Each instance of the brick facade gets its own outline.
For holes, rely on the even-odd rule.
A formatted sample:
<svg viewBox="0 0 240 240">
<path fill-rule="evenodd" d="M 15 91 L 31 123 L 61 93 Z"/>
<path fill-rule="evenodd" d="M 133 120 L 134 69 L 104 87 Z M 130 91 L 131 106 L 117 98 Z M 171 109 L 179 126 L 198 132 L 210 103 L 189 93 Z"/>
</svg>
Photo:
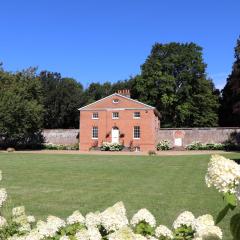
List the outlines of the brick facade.
<svg viewBox="0 0 240 240">
<path fill-rule="evenodd" d="M 80 150 L 88 151 L 92 147 L 100 147 L 103 142 L 118 142 L 122 144 L 126 147 L 135 150 L 146 151 L 155 149 L 158 134 L 158 130 L 160 126 L 159 114 L 155 108 L 134 100 L 128 97 L 116 93 L 93 103 L 88 105 L 80 109 Z M 140 137 L 136 138 L 140 129 Z M 134 135 L 134 127 L 135 129 L 135 138 Z M 93 136 L 94 134 L 99 136 Z M 95 132 L 98 131 L 98 134 Z"/>
</svg>

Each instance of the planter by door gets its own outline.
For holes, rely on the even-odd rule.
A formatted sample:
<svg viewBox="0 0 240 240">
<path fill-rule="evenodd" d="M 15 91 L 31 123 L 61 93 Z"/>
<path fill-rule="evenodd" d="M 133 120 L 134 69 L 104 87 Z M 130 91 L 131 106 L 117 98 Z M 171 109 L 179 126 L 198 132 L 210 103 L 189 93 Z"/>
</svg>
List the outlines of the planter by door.
<svg viewBox="0 0 240 240">
<path fill-rule="evenodd" d="M 112 143 L 119 143 L 119 129 L 117 127 L 113 127 L 115 128 L 112 128 L 112 135 L 111 133 L 112 137 Z"/>
</svg>

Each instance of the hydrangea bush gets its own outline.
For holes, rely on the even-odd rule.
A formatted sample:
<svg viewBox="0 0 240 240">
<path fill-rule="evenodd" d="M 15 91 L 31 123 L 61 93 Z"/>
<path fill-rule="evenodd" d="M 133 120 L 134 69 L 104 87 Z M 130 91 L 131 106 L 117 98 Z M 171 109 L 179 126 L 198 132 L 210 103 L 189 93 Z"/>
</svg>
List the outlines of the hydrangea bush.
<svg viewBox="0 0 240 240">
<path fill-rule="evenodd" d="M 157 145 L 157 150 L 159 151 L 163 150 L 162 151 L 166 150 L 170 150 L 171 149 L 171 145 L 170 141 L 166 140 L 161 140 Z"/>
<path fill-rule="evenodd" d="M 124 146 L 118 143 L 103 142 L 101 148 L 100 147 L 101 151 L 121 151 L 124 147 Z"/>
<path fill-rule="evenodd" d="M 190 212 L 182 212 L 173 223 L 172 230 L 163 225 L 158 225 L 154 216 L 146 209 L 140 209 L 129 221 L 127 217 L 126 210 L 122 202 L 118 202 L 113 206 L 108 208 L 102 212 L 89 213 L 84 217 L 79 210 L 74 211 L 70 216 L 64 219 L 54 216 L 48 216 L 45 221 L 40 220 L 36 222 L 35 216 L 27 215 L 23 206 L 13 208 L 11 216 L 7 219 L 0 215 L 0 239 L 3 240 L 172 240 L 170 239 L 181 240 L 191 239 L 198 240 L 213 239 L 217 240 L 222 239 L 222 232 L 220 228 L 215 226 L 212 215 L 204 215 L 197 218 Z M 8 197 L 6 191 L 3 187 L 0 191 L 0 203 L 2 207 Z M 2 174 L 0 174 L 0 179 L 2 179 Z"/>
<path fill-rule="evenodd" d="M 205 178 L 206 183 L 208 187 L 213 187 L 217 189 L 221 193 L 226 204 L 225 208 L 218 214 L 216 222 L 219 223 L 227 215 L 230 210 L 235 211 L 238 204 L 240 200 L 240 165 L 234 161 L 219 155 L 213 155 L 210 160 Z M 236 240 L 240 239 L 240 214 L 238 213 L 231 218 L 230 225 L 230 230 L 233 236 L 233 239 Z"/>
<path fill-rule="evenodd" d="M 196 141 L 195 141 L 190 144 L 186 145 L 185 149 L 186 148 L 188 150 L 225 150 L 226 147 L 225 144 L 219 143 L 204 143 L 206 144 Z"/>
</svg>

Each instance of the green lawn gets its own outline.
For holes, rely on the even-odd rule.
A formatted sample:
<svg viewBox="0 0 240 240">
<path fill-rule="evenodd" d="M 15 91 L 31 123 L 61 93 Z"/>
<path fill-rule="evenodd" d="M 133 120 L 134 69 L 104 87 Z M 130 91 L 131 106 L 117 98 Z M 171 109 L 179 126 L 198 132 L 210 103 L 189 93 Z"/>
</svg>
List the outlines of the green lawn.
<svg viewBox="0 0 240 240">
<path fill-rule="evenodd" d="M 41 218 L 45 217 L 49 214 L 65 217 L 73 212 L 73 210 L 79 209 L 84 214 L 90 211 L 102 210 L 120 200 L 124 202 L 130 217 L 139 209 L 144 207 L 150 210 L 155 216 L 159 223 L 171 226 L 172 222 L 181 211 L 188 210 L 192 211 L 196 216 L 207 213 L 213 214 L 215 217 L 217 212 L 222 209 L 224 205 L 220 196 L 214 189 L 207 189 L 204 178 L 210 155 L 186 156 L 166 156 L 162 157 L 130 156 L 64 155 L 57 155 L 5 153 L 0 153 L 0 168 L 3 172 L 4 179 L 1 183 L 1 187 L 6 187 L 10 198 L 10 206 L 15 205 L 25 205 L 27 212 Z M 231 239 L 228 230 L 229 217 L 220 225 L 224 230 L 224 239 Z M 235 159 L 240 159 L 240 154 L 232 154 L 228 156 Z"/>
</svg>

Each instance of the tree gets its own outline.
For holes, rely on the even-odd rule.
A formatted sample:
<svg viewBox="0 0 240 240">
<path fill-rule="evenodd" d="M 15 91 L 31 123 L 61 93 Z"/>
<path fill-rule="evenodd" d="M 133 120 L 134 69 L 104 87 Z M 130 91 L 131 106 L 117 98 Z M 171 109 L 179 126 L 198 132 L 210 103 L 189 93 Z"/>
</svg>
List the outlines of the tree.
<svg viewBox="0 0 240 240">
<path fill-rule="evenodd" d="M 237 39 L 237 44 L 235 48 L 235 61 L 233 65 L 231 74 L 228 76 L 226 85 L 222 91 L 222 95 L 220 113 L 220 125 L 223 126 L 230 126 L 228 127 L 240 126 L 240 36 L 238 40 Z"/>
<path fill-rule="evenodd" d="M 32 146 L 35 144 L 41 144 L 41 131 L 43 116 L 42 93 L 41 83 L 35 73 L 37 69 L 30 68 L 25 71 L 14 73 L 5 72 L 2 68 L 0 71 L 0 144 L 3 147 L 7 147 L 11 146 L 16 147 L 25 147 Z"/>
<path fill-rule="evenodd" d="M 79 128 L 79 113 L 78 108 L 82 106 L 84 102 L 83 93 L 83 89 L 82 85 L 75 80 L 71 78 L 62 78 L 60 74 L 46 71 L 44 71 L 39 74 L 39 77 L 42 83 L 44 92 L 44 100 L 43 102 L 45 111 L 44 114 L 44 128 Z"/>
<path fill-rule="evenodd" d="M 91 83 L 87 89 L 86 89 L 84 94 L 85 98 L 85 105 L 91 103 L 107 96 L 111 94 L 112 92 L 111 87 L 112 89 L 112 86 L 110 82 L 106 82 L 102 84 L 100 83 Z"/>
<path fill-rule="evenodd" d="M 146 103 L 156 107 L 162 113 L 162 126 L 169 127 L 197 127 L 216 126 L 218 122 L 218 117 L 217 113 L 218 109 L 218 98 L 215 93 L 215 89 L 212 81 L 206 78 L 206 65 L 203 61 L 202 54 L 202 48 L 193 43 L 185 44 L 176 43 L 162 44 L 156 43 L 152 48 L 151 53 L 141 67 L 141 74 L 135 77 L 135 80 L 133 86 L 135 97 Z"/>
</svg>

